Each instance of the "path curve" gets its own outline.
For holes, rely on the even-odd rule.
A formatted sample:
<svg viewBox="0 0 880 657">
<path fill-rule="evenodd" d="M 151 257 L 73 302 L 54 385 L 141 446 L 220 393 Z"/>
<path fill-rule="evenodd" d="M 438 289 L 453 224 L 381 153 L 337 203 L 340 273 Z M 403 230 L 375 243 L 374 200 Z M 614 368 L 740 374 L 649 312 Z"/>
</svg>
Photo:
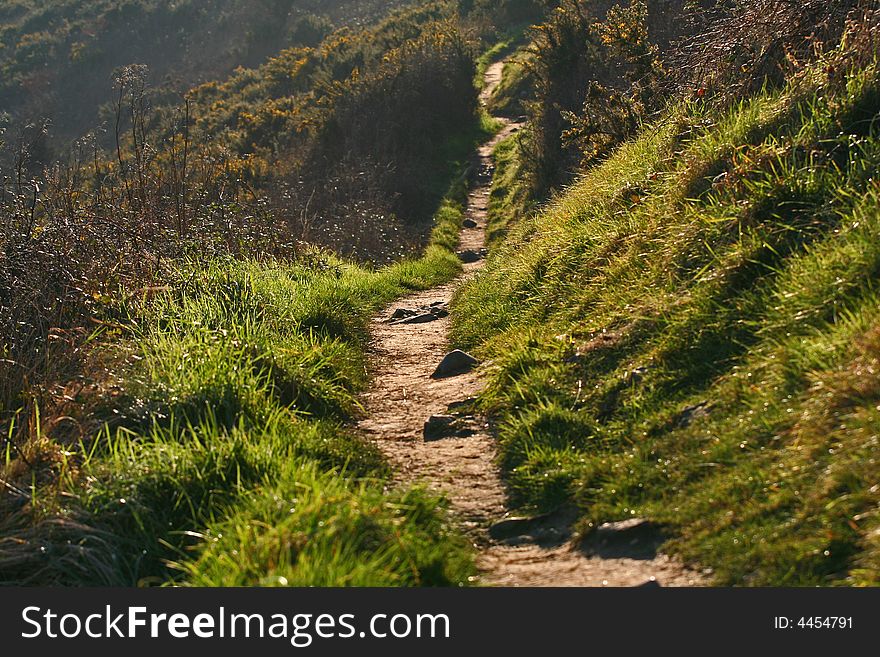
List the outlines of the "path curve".
<svg viewBox="0 0 880 657">
<path fill-rule="evenodd" d="M 465 265 L 461 276 L 449 284 L 407 296 L 372 320 L 371 362 L 373 385 L 363 398 L 366 413 L 359 425 L 361 432 L 376 443 L 396 469 L 398 484 L 421 484 L 448 497 L 454 519 L 470 536 L 478 552 L 479 583 L 495 586 L 637 586 L 641 585 L 688 586 L 703 584 L 704 578 L 668 556 L 640 549 L 622 531 L 623 545 L 601 548 L 591 555 L 571 541 L 565 518 L 552 518 L 528 525 L 528 532 L 495 541 L 488 530 L 511 514 L 500 470 L 496 462 L 496 445 L 484 418 L 469 419 L 473 435 L 427 442 L 423 435 L 424 422 L 431 416 L 448 414 L 449 406 L 479 395 L 483 385 L 479 372 L 435 381 L 429 377 L 449 349 L 448 338 L 451 320 L 447 317 L 421 324 L 393 324 L 388 321 L 395 309 L 428 309 L 449 304 L 456 288 L 483 266 L 483 259 Z M 469 193 L 466 216 L 477 224 L 476 228 L 462 229 L 460 251 L 480 252 L 485 244 L 487 209 L 494 166 L 492 156 L 495 146 L 522 126 L 502 118 L 504 128 L 478 150 L 476 179 Z M 500 82 L 504 63 L 490 65 L 480 102 L 486 103 Z"/>
</svg>

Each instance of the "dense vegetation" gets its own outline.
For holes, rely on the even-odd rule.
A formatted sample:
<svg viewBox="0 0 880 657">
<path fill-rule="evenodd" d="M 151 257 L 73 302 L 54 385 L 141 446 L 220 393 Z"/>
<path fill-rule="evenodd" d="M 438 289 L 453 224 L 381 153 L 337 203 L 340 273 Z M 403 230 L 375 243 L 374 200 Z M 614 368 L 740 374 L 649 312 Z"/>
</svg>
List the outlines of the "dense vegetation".
<svg viewBox="0 0 880 657">
<path fill-rule="evenodd" d="M 21 512 L 4 515 L 0 570 L 4 582 L 130 586 L 167 582 L 221 585 L 453 585 L 465 582 L 471 570 L 469 553 L 437 512 L 438 501 L 419 491 L 382 492 L 388 472 L 376 448 L 353 436 L 343 423 L 355 409 L 354 395 L 364 380 L 363 355 L 366 322 L 376 307 L 407 290 L 443 282 L 459 268 L 451 249 L 462 215 L 452 200 L 440 217 L 434 243 L 422 259 L 372 273 L 315 253 L 292 262 L 219 259 L 181 264 L 167 291 L 148 304 L 129 301 L 116 340 L 126 362 L 116 360 L 114 377 L 96 383 L 105 428 L 92 440 L 68 443 L 69 451 L 56 451 L 61 434 L 48 426 L 43 441 L 29 444 L 28 459 L 52 468 L 56 483 L 34 491 L 20 490 Z M 7 453 L 6 479 L 28 464 L 23 458 L 10 464 Z"/>
<path fill-rule="evenodd" d="M 880 162 L 880 83 L 877 54 L 878 14 L 847 2 L 805 6 L 812 12 L 810 55 L 772 67 L 761 54 L 766 77 L 756 86 L 748 60 L 731 72 L 724 60 L 710 73 L 704 70 L 661 116 L 643 128 L 636 124 L 600 160 L 537 213 L 531 181 L 542 179 L 542 160 L 528 159 L 546 140 L 546 89 L 538 86 L 530 134 L 502 145 L 492 204 L 495 251 L 486 272 L 458 293 L 455 341 L 494 361 L 483 403 L 494 418 L 511 492 L 523 507 L 546 511 L 570 505 L 579 509 L 583 535 L 603 522 L 641 515 L 667 526 L 673 551 L 714 570 L 718 584 L 878 584 L 878 576 L 877 341 L 878 192 L 874 175 Z M 803 25 L 781 13 L 773 27 L 740 23 L 759 3 L 741 3 L 747 12 L 720 15 L 712 29 L 736 29 L 740 43 L 767 29 L 789 43 L 779 51 L 800 52 Z M 547 28 L 541 28 L 532 57 L 543 58 Z M 751 98 L 735 99 L 727 87 L 759 89 Z M 585 140 L 581 152 L 594 160 L 596 140 Z M 814 40 L 824 24 L 824 44 Z M 533 65 L 546 76 L 546 62 Z M 848 23 L 837 19 L 851 9 Z"/>
<path fill-rule="evenodd" d="M 133 64 L 147 65 L 155 101 L 167 103 L 197 83 L 227 75 L 240 66 L 255 66 L 288 45 L 315 46 L 338 25 L 364 26 L 393 7 L 405 6 L 406 1 L 352 0 L 319 1 L 311 0 L 211 0 L 207 1 L 127 0 L 123 2 L 104 0 L 5 0 L 0 6 L 0 107 L 20 121 L 50 120 L 53 126 L 51 144 L 77 138 L 98 127 L 99 121 L 110 119 L 108 85 L 116 69 Z M 40 155 L 51 157 L 51 150 Z"/>
<path fill-rule="evenodd" d="M 467 151 L 473 137 L 472 118 L 476 110 L 473 45 L 453 19 L 454 13 L 448 4 L 432 3 L 398 15 L 360 34 L 345 29 L 335 33 L 316 48 L 289 48 L 254 70 L 240 70 L 224 82 L 204 84 L 193 92 L 198 142 L 220 142 L 234 151 L 252 177 L 266 185 L 270 178 L 279 213 L 303 239 L 328 245 L 339 252 L 382 261 L 410 251 L 425 233 L 425 223 L 445 190 L 450 159 Z"/>
<path fill-rule="evenodd" d="M 0 581 L 37 584 L 212 584 L 457 585 L 471 573 L 470 557 L 434 498 L 416 490 L 385 491 L 389 471 L 376 451 L 348 429 L 364 379 L 365 325 L 377 308 L 405 291 L 445 282 L 460 269 L 453 252 L 461 222 L 466 158 L 491 125 L 476 112 L 475 56 L 492 33 L 469 28 L 452 3 L 430 3 L 359 28 L 336 29 L 315 47 L 296 46 L 269 59 L 256 73 L 241 68 L 226 81 L 199 86 L 176 108 L 152 103 L 147 70 L 129 65 L 115 73 L 113 146 L 105 150 L 97 139 L 83 140 L 49 167 L 40 167 L 39 141 L 10 129 L 5 154 L 0 302 L 3 307 L 0 364 L 3 436 Z M 330 225 L 340 225 L 371 210 L 377 227 L 394 234 L 396 207 L 416 238 L 361 243 L 363 259 L 388 259 L 383 243 L 394 247 L 398 262 L 378 271 L 315 248 Z M 420 176 L 379 177 L 378 170 L 420 166 Z M 320 176 L 339 179 L 332 199 L 316 186 Z M 387 205 L 369 206 L 368 189 Z M 377 120 L 372 130 L 361 122 L 364 115 Z M 425 245 L 421 257 L 406 244 Z M 369 163 L 349 156 L 371 154 Z"/>
<path fill-rule="evenodd" d="M 163 287 L 177 260 L 191 254 L 295 256 L 300 242 L 327 243 L 341 232 L 361 248 L 360 256 L 380 260 L 411 251 L 413 242 L 424 244 L 435 208 L 482 128 L 476 116 L 472 50 L 451 22 L 441 34 L 425 36 L 411 14 L 403 14 L 355 35 L 336 32 L 320 50 L 305 52 L 312 62 L 302 90 L 277 90 L 277 79 L 303 72 L 296 61 L 282 56 L 269 61 L 260 82 L 241 89 L 236 85 L 248 72 L 237 73 L 225 95 L 198 89 L 192 102 L 174 112 L 150 111 L 143 69 L 128 66 L 117 77 L 118 142 L 114 149 L 105 152 L 93 141 L 79 142 L 66 158 L 42 170 L 36 169 L 31 141 L 9 138 L 3 181 L 3 261 L 0 267 L 3 308 L 3 413 L 16 413 L 28 388 L 40 392 L 43 406 L 66 395 L 45 389 L 83 372 L 83 351 L 93 331 L 117 323 L 119 303 Z M 268 108 L 286 92 L 285 101 L 313 106 L 307 117 L 267 109 L 287 123 L 275 127 L 291 131 L 276 139 L 270 131 L 241 144 L 228 131 L 248 129 L 253 125 L 240 97 L 250 98 L 250 110 L 259 113 L 260 97 Z M 449 5 L 433 5 L 418 15 L 432 25 L 434 16 L 455 17 Z M 397 197 L 419 200 L 404 219 L 393 215 Z M 222 131 L 213 122 L 232 101 L 243 104 L 229 115 L 230 127 Z M 407 140 L 392 143 L 388 125 L 402 125 L 412 124 Z M 397 166 L 420 167 L 418 177 L 387 176 Z M 359 121 L 364 114 L 381 119 L 376 130 L 364 131 Z M 422 96 L 408 98 L 386 93 L 391 85 Z M 375 154 L 370 162 L 348 156 L 352 149 Z M 348 52 L 370 50 L 370 62 L 358 55 L 346 60 Z M 216 100 L 207 108 L 197 100 L 209 92 Z M 413 140 L 413 132 L 431 129 L 429 138 Z M 399 234 L 402 223 L 413 233 L 410 240 Z M 435 84 L 449 100 L 438 102 Z M 333 79 L 324 66 L 339 67 Z M 333 182 L 329 172 L 350 183 Z"/>
<path fill-rule="evenodd" d="M 0 584 L 139 585 L 463 585 L 473 573 L 472 554 L 436 496 L 395 486 L 381 454 L 351 429 L 365 380 L 368 317 L 399 295 L 448 281 L 461 270 L 456 253 L 472 147 L 495 127 L 477 106 L 477 86 L 489 61 L 509 59 L 491 109 L 526 120 L 526 127 L 499 145 L 489 211 L 491 252 L 486 270 L 462 287 L 454 303 L 454 341 L 490 362 L 482 406 L 492 420 L 512 501 L 525 511 L 576 510 L 582 537 L 603 522 L 645 516 L 663 526 L 673 552 L 714 572 L 718 584 L 880 584 L 878 465 L 880 200 L 874 173 L 880 165 L 880 8 L 874 0 L 559 1 L 259 2 L 16 2 L 0 2 L 0 105 L 8 112 L 0 129 Z"/>
</svg>

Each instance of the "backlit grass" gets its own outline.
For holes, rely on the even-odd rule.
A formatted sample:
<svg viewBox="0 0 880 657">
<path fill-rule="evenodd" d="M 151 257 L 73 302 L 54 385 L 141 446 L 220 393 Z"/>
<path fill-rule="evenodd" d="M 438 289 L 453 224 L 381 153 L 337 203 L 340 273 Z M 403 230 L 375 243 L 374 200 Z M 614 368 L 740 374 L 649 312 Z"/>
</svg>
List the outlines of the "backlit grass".
<svg viewBox="0 0 880 657">
<path fill-rule="evenodd" d="M 455 304 L 455 342 L 493 361 L 483 403 L 495 419 L 510 490 L 521 507 L 541 511 L 574 504 L 581 513 L 580 531 L 587 533 L 600 522 L 645 516 L 667 525 L 673 552 L 713 569 L 719 584 L 758 585 L 877 584 L 878 553 L 878 360 L 880 352 L 877 276 L 880 265 L 880 194 L 874 176 L 880 161 L 880 135 L 877 131 L 880 87 L 876 65 L 841 73 L 816 67 L 778 92 L 765 92 L 722 113 L 692 101 L 681 105 L 587 173 L 545 210 L 533 217 L 510 189 L 505 167 L 516 167 L 514 146 L 501 146 L 502 166 L 493 199 L 497 234 L 512 225 L 508 238 L 497 246 L 487 268 L 458 294 Z"/>
<path fill-rule="evenodd" d="M 466 190 L 462 177 L 438 210 L 433 240 L 423 256 L 377 270 L 367 270 L 318 251 L 306 252 L 295 261 L 194 260 L 179 267 L 166 292 L 147 302 L 133 301 L 117 309 L 127 363 L 102 411 L 110 422 L 100 436 L 74 455 L 56 490 L 39 490 L 31 532 L 18 531 L 18 549 L 4 543 L 0 580 L 17 583 L 116 586 L 176 584 L 185 585 L 419 586 L 464 584 L 473 570 L 469 548 L 448 524 L 441 499 L 417 490 L 386 491 L 389 470 L 377 449 L 352 433 L 349 422 L 358 409 L 357 394 L 367 382 L 364 353 L 369 318 L 378 308 L 410 290 L 428 288 L 449 280 L 461 270 L 455 252 Z"/>
</svg>

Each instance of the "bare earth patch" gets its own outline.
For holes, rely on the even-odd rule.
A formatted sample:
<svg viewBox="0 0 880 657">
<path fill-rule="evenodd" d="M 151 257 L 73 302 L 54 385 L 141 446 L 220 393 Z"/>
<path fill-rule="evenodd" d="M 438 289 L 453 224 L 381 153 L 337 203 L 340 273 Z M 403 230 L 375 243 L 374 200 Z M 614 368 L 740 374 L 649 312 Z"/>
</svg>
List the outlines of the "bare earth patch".
<svg viewBox="0 0 880 657">
<path fill-rule="evenodd" d="M 517 520 L 508 523 L 513 530 L 497 538 L 499 522 L 511 518 L 508 500 L 496 459 L 496 444 L 483 417 L 469 419 L 467 435 L 426 441 L 422 432 L 429 417 L 448 414 L 450 406 L 477 396 L 483 388 L 479 371 L 437 380 L 430 377 L 448 351 L 449 316 L 418 324 L 388 323 L 396 309 L 423 309 L 450 303 L 455 288 L 484 265 L 482 258 L 464 265 L 463 276 L 450 284 L 403 298 L 373 320 L 371 354 L 373 385 L 363 398 L 367 416 L 358 424 L 362 432 L 375 442 L 396 468 L 399 483 L 419 483 L 448 497 L 454 517 L 465 528 L 479 551 L 480 584 L 497 586 L 634 586 L 658 584 L 665 586 L 692 586 L 705 584 L 705 577 L 655 549 L 650 535 L 617 531 L 612 533 L 620 538 L 597 550 L 573 544 L 568 530 L 569 519 L 562 517 L 527 523 L 518 529 Z M 492 152 L 497 144 L 521 126 L 508 122 L 499 134 L 479 149 L 476 180 L 469 195 L 467 217 L 478 225 L 462 230 L 460 252 L 480 255 L 485 244 L 486 212 L 493 169 Z M 503 62 L 489 67 L 481 100 L 485 102 L 500 81 Z"/>
</svg>

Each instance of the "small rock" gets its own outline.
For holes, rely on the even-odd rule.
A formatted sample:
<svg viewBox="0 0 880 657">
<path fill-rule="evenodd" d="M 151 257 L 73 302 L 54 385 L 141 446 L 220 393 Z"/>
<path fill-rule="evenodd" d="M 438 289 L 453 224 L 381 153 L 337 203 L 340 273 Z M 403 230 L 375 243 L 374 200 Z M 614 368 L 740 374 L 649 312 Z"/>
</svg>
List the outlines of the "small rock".
<svg viewBox="0 0 880 657">
<path fill-rule="evenodd" d="M 498 522 L 492 525 L 489 530 L 489 537 L 497 541 L 506 540 L 522 536 L 528 534 L 531 530 L 534 524 L 534 519 L 523 517 L 518 517 L 514 518 L 509 518 Z"/>
<path fill-rule="evenodd" d="M 428 419 L 424 426 L 423 434 L 425 442 L 430 442 L 448 438 L 468 438 L 474 436 L 478 431 L 478 424 L 475 418 L 471 417 L 466 417 L 462 418 L 451 415 L 436 415 Z"/>
<path fill-rule="evenodd" d="M 425 441 L 434 441 L 454 435 L 456 432 L 456 425 L 457 417 L 450 415 L 436 415 L 430 417 L 425 423 L 423 433 Z"/>
<path fill-rule="evenodd" d="M 394 323 L 398 325 L 411 325 L 428 323 L 439 320 L 441 318 L 433 313 L 424 313 L 426 314 L 421 314 L 414 317 L 410 317 L 396 322 Z"/>
<path fill-rule="evenodd" d="M 598 529 L 596 533 L 597 538 L 602 539 L 608 539 L 612 538 L 617 539 L 622 538 L 627 539 L 646 532 L 653 532 L 657 529 L 655 524 L 648 520 L 640 518 L 633 518 L 624 521 L 604 523 Z"/>
<path fill-rule="evenodd" d="M 561 542 L 566 540 L 566 534 L 564 530 L 554 524 L 550 513 L 531 517 L 511 517 L 494 523 L 489 529 L 489 536 L 494 540 L 508 542 L 521 539 L 527 537 L 533 543 Z"/>
<path fill-rule="evenodd" d="M 397 308 L 391 316 L 389 321 L 393 321 L 398 320 L 417 315 L 418 311 L 412 309 L 404 308 Z"/>
<path fill-rule="evenodd" d="M 447 355 L 437 367 L 431 378 L 438 379 L 455 376 L 469 372 L 479 365 L 479 361 L 471 355 L 459 350 L 455 350 Z"/>
<path fill-rule="evenodd" d="M 475 229 L 477 228 L 479 224 L 475 221 L 472 219 L 465 219 L 463 223 L 463 227 L 467 229 Z"/>
<path fill-rule="evenodd" d="M 483 259 L 483 255 L 480 252 L 472 250 L 468 250 L 459 253 L 458 255 L 461 261 L 466 264 L 472 264 L 478 262 Z"/>
<path fill-rule="evenodd" d="M 388 322 L 394 324 L 421 324 L 430 322 L 449 316 L 448 303 L 443 301 L 437 301 L 428 306 L 423 306 L 418 309 L 401 308 L 396 310 Z"/>
<path fill-rule="evenodd" d="M 652 558 L 657 555 L 657 550 L 663 541 L 661 527 L 647 519 L 637 518 L 632 518 L 618 522 L 611 522 L 603 524 L 592 534 L 587 536 L 582 548 L 589 553 L 609 558 L 624 558 L 643 559 Z"/>
</svg>

